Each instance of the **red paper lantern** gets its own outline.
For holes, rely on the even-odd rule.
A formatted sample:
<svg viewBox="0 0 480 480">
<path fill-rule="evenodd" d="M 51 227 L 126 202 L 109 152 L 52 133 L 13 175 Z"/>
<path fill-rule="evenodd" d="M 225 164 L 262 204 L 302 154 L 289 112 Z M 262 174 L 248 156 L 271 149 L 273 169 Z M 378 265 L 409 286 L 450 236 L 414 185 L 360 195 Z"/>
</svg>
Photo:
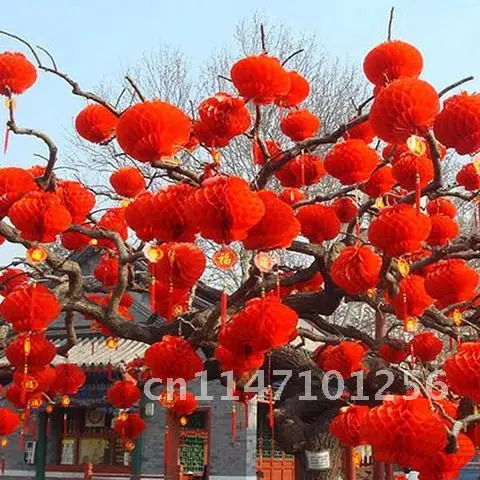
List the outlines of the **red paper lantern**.
<svg viewBox="0 0 480 480">
<path fill-rule="evenodd" d="M 310 92 L 310 86 L 307 80 L 301 75 L 295 71 L 287 72 L 290 79 L 290 88 L 287 94 L 278 97 L 275 101 L 276 104 L 281 107 L 294 107 L 298 105 L 304 101 L 308 96 Z"/>
<path fill-rule="evenodd" d="M 375 247 L 383 251 L 390 256 L 400 256 L 406 253 L 412 253 L 418 250 L 422 247 L 422 242 L 427 239 L 431 229 L 430 217 L 416 212 L 415 208 L 409 205 L 400 204 L 395 206 L 386 208 L 381 211 L 379 215 L 370 225 L 368 231 L 368 239 Z"/>
<path fill-rule="evenodd" d="M 306 195 L 299 189 L 295 188 L 285 188 L 280 192 L 279 196 L 280 200 L 292 206 L 301 201 L 305 199 L 306 199 Z"/>
<path fill-rule="evenodd" d="M 270 158 L 273 161 L 278 161 L 281 157 L 280 153 L 282 152 L 282 148 L 280 144 L 276 141 L 266 139 L 268 140 L 263 141 Z M 254 141 L 252 147 L 254 163 L 258 165 L 265 165 L 265 158 L 262 150 L 260 146 L 258 141 Z"/>
<path fill-rule="evenodd" d="M 335 145 L 328 153 L 325 158 L 324 166 L 327 173 L 336 178 L 344 185 L 350 185 L 366 181 L 369 177 L 378 163 L 378 157 L 376 151 L 361 140 L 353 139 Z"/>
<path fill-rule="evenodd" d="M 389 192 L 393 187 L 396 183 L 392 173 L 392 168 L 387 165 L 381 167 L 373 172 L 368 180 L 363 187 L 363 191 L 368 195 L 373 198 L 377 198 Z"/>
<path fill-rule="evenodd" d="M 191 415 L 198 407 L 198 403 L 196 399 L 195 395 L 187 391 L 184 396 L 183 394 L 178 392 L 174 392 L 173 399 L 173 404 L 171 408 L 172 413 L 178 417 Z"/>
<path fill-rule="evenodd" d="M 131 382 L 127 380 L 122 380 L 114 383 L 107 391 L 107 398 L 110 403 L 116 408 L 125 409 L 133 407 L 133 405 L 139 401 L 141 396 L 141 393 L 138 387 Z"/>
<path fill-rule="evenodd" d="M 337 216 L 333 207 L 320 204 L 313 204 L 301 207 L 298 211 L 297 218 L 301 225 L 301 234 L 307 238 L 312 242 L 317 243 L 321 243 L 326 240 L 332 240 L 340 233 L 341 225 L 340 221 Z"/>
<path fill-rule="evenodd" d="M 459 226 L 453 219 L 448 216 L 440 214 L 435 215 L 431 215 L 430 218 L 432 226 L 430 234 L 426 241 L 428 245 L 433 246 L 444 246 L 450 241 L 454 239 L 458 236 L 459 232 Z"/>
<path fill-rule="evenodd" d="M 428 201 L 426 208 L 429 215 L 436 215 L 438 214 L 445 215 L 453 219 L 457 215 L 457 210 L 454 204 L 450 200 L 446 198 L 441 197 Z"/>
<path fill-rule="evenodd" d="M 0 55 L 0 95 L 21 94 L 33 85 L 37 78 L 37 72 L 34 66 L 22 53 L 16 52 L 2 52 Z"/>
<path fill-rule="evenodd" d="M 202 120 L 194 121 L 192 128 L 192 135 L 198 140 L 200 144 L 206 147 L 214 149 L 226 147 L 231 141 L 232 137 L 222 136 L 218 135 L 215 131 L 210 129 L 207 123 Z"/>
<path fill-rule="evenodd" d="M 188 142 L 190 138 L 191 123 L 189 118 L 178 108 L 168 103 L 159 101 L 151 101 L 135 105 L 126 110 L 119 118 L 116 131 L 117 141 L 124 152 L 140 162 L 154 162 L 165 157 L 171 157 L 181 150 Z"/>
<path fill-rule="evenodd" d="M 321 290 L 324 283 L 323 277 L 320 272 L 316 272 L 310 279 L 301 282 L 297 282 L 292 285 L 288 286 L 280 285 L 280 293 L 281 299 L 289 295 L 294 295 L 300 293 L 317 292 Z M 293 274 L 286 273 L 288 274 L 281 275 L 282 278 L 287 278 Z M 273 295 L 276 294 L 275 290 L 272 290 L 268 293 Z"/>
<path fill-rule="evenodd" d="M 115 433 L 124 439 L 134 439 L 140 437 L 146 426 L 145 422 L 138 413 L 129 413 L 125 420 L 119 419 L 115 422 L 114 429 Z"/>
<path fill-rule="evenodd" d="M 53 242 L 59 234 L 66 230 L 72 224 L 72 217 L 57 195 L 47 192 L 30 192 L 11 206 L 8 213 L 10 219 L 13 225 L 20 231 L 20 235 L 23 239 L 41 242 L 44 243 Z"/>
<path fill-rule="evenodd" d="M 434 88 L 425 81 L 409 78 L 394 81 L 382 90 L 375 98 L 369 114 L 369 119 L 376 134 L 380 139 L 393 144 L 404 144 L 412 134 L 423 136 L 432 124 L 439 111 L 439 100 L 438 95 Z"/>
<path fill-rule="evenodd" d="M 476 448 L 480 446 L 480 423 L 471 423 L 467 428 L 466 434 L 470 439 Z"/>
<path fill-rule="evenodd" d="M 123 240 L 128 239 L 128 225 L 125 219 L 125 208 L 110 208 L 101 217 L 97 224 L 97 228 L 108 231 L 118 233 Z M 106 239 L 98 239 L 98 246 L 105 248 L 116 249 L 116 245 L 113 241 Z"/>
<path fill-rule="evenodd" d="M 16 167 L 2 167 L 0 170 L 0 219 L 7 215 L 10 207 L 18 200 L 22 198 L 27 193 L 36 190 L 37 188 L 34 177 L 28 170 Z"/>
<path fill-rule="evenodd" d="M 20 418 L 18 414 L 12 410 L 8 408 L 0 408 L 0 436 L 4 436 L 12 434 L 16 430 L 20 424 Z"/>
<path fill-rule="evenodd" d="M 415 335 L 410 342 L 410 348 L 415 356 L 422 362 L 426 363 L 427 362 L 434 361 L 443 349 L 443 343 L 434 333 L 430 332 L 423 332 Z"/>
<path fill-rule="evenodd" d="M 443 368 L 445 372 L 446 379 L 451 390 L 458 395 L 468 397 L 476 403 L 480 401 L 480 343 L 470 342 L 466 342 L 460 344 L 456 353 L 445 361 Z"/>
<path fill-rule="evenodd" d="M 464 260 L 458 259 L 449 259 L 438 262 L 430 267 L 425 279 L 425 287 L 428 294 L 437 300 L 436 306 L 441 309 L 454 304 L 473 299 L 476 295 L 476 291 L 479 281 L 479 275 L 476 270 L 468 266 Z"/>
<path fill-rule="evenodd" d="M 290 76 L 284 69 L 277 58 L 264 55 L 249 56 L 239 60 L 231 67 L 231 78 L 235 87 L 246 101 L 252 101 L 258 105 L 264 105 L 269 104 L 288 95 L 291 85 Z"/>
<path fill-rule="evenodd" d="M 280 130 L 293 141 L 298 142 L 314 136 L 320 128 L 321 123 L 319 118 L 317 116 L 306 109 L 301 109 L 297 110 L 294 110 L 283 117 L 280 123 Z"/>
<path fill-rule="evenodd" d="M 215 351 L 215 357 L 218 361 L 223 372 L 227 372 L 232 371 L 235 376 L 250 378 L 252 373 L 253 372 L 261 368 L 264 362 L 264 353 L 252 352 L 244 351 L 240 353 L 237 349 L 233 352 L 229 350 L 220 344 L 217 347 Z"/>
<path fill-rule="evenodd" d="M 75 120 L 75 126 L 77 131 L 80 136 L 90 142 L 97 144 L 103 143 L 109 140 L 114 136 L 117 123 L 118 120 L 116 115 L 103 105 L 97 104 L 90 104 L 80 111 Z"/>
<path fill-rule="evenodd" d="M 87 247 L 90 243 L 92 239 L 88 236 L 82 233 L 74 231 L 67 231 L 60 234 L 60 239 L 63 247 L 69 250 L 80 251 Z M 91 229 L 91 226 L 82 225 L 86 228 Z"/>
<path fill-rule="evenodd" d="M 324 165 L 320 156 L 311 154 L 301 154 L 290 161 L 274 173 L 276 177 L 284 187 L 300 188 L 301 187 L 316 184 L 325 174 Z"/>
<path fill-rule="evenodd" d="M 379 356 L 386 361 L 390 363 L 400 364 L 402 362 L 408 357 L 409 353 L 403 340 L 393 339 L 388 339 L 382 344 L 378 351 Z"/>
<path fill-rule="evenodd" d="M 110 176 L 110 183 L 117 194 L 124 197 L 131 198 L 135 197 L 146 188 L 145 179 L 139 169 L 132 167 L 122 167 Z"/>
<path fill-rule="evenodd" d="M 466 190 L 471 191 L 475 191 L 480 189 L 480 167 L 476 163 L 472 162 L 463 166 L 456 176 L 456 180 L 459 185 L 463 186 Z"/>
<path fill-rule="evenodd" d="M 346 407 L 340 410 L 339 414 L 333 419 L 329 426 L 330 433 L 338 439 L 343 446 L 357 446 L 363 443 L 360 433 L 360 426 L 369 411 L 369 407 L 353 405 L 352 406 Z"/>
<path fill-rule="evenodd" d="M 9 362 L 17 369 L 23 369 L 26 363 L 31 369 L 41 369 L 50 363 L 56 357 L 56 346 L 46 338 L 43 333 L 23 333 L 16 336 L 7 346 L 5 354 Z M 30 342 L 30 352 L 26 355 L 26 342 Z"/>
<path fill-rule="evenodd" d="M 253 227 L 249 230 L 247 236 L 243 242 L 245 248 L 249 250 L 267 250 L 281 248 L 288 248 L 300 232 L 300 224 L 296 218 L 293 209 L 279 198 L 274 192 L 263 190 L 257 194 L 263 202 L 265 207 L 265 213 L 261 220 Z"/>
<path fill-rule="evenodd" d="M 229 351 L 238 353 L 253 352 L 262 353 L 271 349 L 287 345 L 296 335 L 298 316 L 296 312 L 282 303 L 275 297 L 268 296 L 264 298 L 255 298 L 248 301 L 242 310 L 232 315 L 231 320 L 223 329 L 220 334 L 220 344 Z"/>
<path fill-rule="evenodd" d="M 96 267 L 93 273 L 94 277 L 99 281 L 106 287 L 111 287 L 115 286 L 118 282 L 118 278 L 119 262 L 117 258 L 109 254 L 104 254 L 101 258 Z"/>
<path fill-rule="evenodd" d="M 259 222 L 266 211 L 262 200 L 255 192 L 251 191 L 246 181 L 239 177 L 214 177 L 204 183 L 189 199 L 189 209 L 199 228 L 202 236 L 207 239 L 213 240 L 218 243 L 228 244 L 236 240 L 242 240 L 246 238 L 248 230 Z"/>
<path fill-rule="evenodd" d="M 387 295 L 387 300 L 391 303 L 394 308 L 396 317 L 404 321 L 411 316 L 416 317 L 421 316 L 427 308 L 433 304 L 434 300 L 425 290 L 425 279 L 421 276 L 412 274 L 401 279 L 398 286 L 398 294 L 390 298 Z"/>
<path fill-rule="evenodd" d="M 81 183 L 74 181 L 62 181 L 58 183 L 58 187 L 56 193 L 60 198 L 63 204 L 70 214 L 72 218 L 72 223 L 77 224 L 84 222 L 87 216 L 94 207 L 96 202 L 95 195 L 84 187 Z"/>
<path fill-rule="evenodd" d="M 152 377 L 158 379 L 163 382 L 167 382 L 169 378 L 174 380 L 182 378 L 186 381 L 192 380 L 196 374 L 203 370 L 203 363 L 200 357 L 190 343 L 182 338 L 165 335 L 161 341 L 153 344 L 146 350 L 144 358 L 146 364 L 152 371 Z"/>
<path fill-rule="evenodd" d="M 97 330 L 103 335 L 110 337 L 115 336 L 115 334 L 110 328 L 95 320 L 95 318 L 87 315 L 83 316 L 88 320 L 93 320 L 92 329 Z M 88 294 L 84 296 L 90 301 L 99 305 L 104 308 L 107 308 L 110 300 L 110 295 L 94 294 Z M 123 319 L 129 321 L 133 320 L 133 315 L 128 311 L 128 307 L 123 304 L 123 295 L 119 306 L 116 312 L 119 316 L 123 317 Z"/>
<path fill-rule="evenodd" d="M 66 363 L 56 364 L 55 371 L 56 369 L 56 379 L 51 387 L 51 391 L 61 395 L 72 395 L 77 393 L 79 389 L 83 386 L 86 380 L 86 376 L 82 369 L 74 364 Z"/>
<path fill-rule="evenodd" d="M 195 245 L 190 243 L 167 243 L 160 246 L 160 251 L 164 253 L 159 260 L 149 264 L 149 269 L 151 273 L 156 279 L 156 281 L 167 286 L 171 285 L 174 289 L 188 289 L 194 286 L 196 282 L 201 278 L 206 266 L 206 259 L 205 255 L 201 249 Z"/>
<path fill-rule="evenodd" d="M 35 369 L 33 368 L 29 369 L 26 375 L 21 368 L 14 373 L 14 382 L 18 387 L 23 388 L 22 385 L 26 385 L 30 381 L 32 381 L 32 386 L 36 387 L 31 391 L 37 393 L 49 391 L 50 387 L 54 382 L 56 378 L 56 369 L 50 366 L 46 366 L 40 369 Z M 30 391 L 28 387 L 26 390 Z"/>
<path fill-rule="evenodd" d="M 347 379 L 351 377 L 353 373 L 363 369 L 362 360 L 365 354 L 365 348 L 359 343 L 351 341 L 342 341 L 340 344 L 326 348 L 317 358 L 317 363 L 320 368 L 326 372 L 333 371 L 338 372 L 343 379 Z"/>
<path fill-rule="evenodd" d="M 0 275 L 0 295 L 5 297 L 14 291 L 18 288 L 24 287 L 28 284 L 29 280 L 28 274 L 24 271 L 20 269 L 16 268 L 6 268 Z"/>
<path fill-rule="evenodd" d="M 417 186 L 417 175 L 419 188 L 423 188 L 430 183 L 434 176 L 434 170 L 432 160 L 425 156 L 419 156 L 407 151 L 399 157 L 393 165 L 392 172 L 394 178 L 399 183 L 400 187 L 408 191 L 414 191 Z"/>
<path fill-rule="evenodd" d="M 356 139 L 364 141 L 367 145 L 371 143 L 375 137 L 375 133 L 368 119 L 352 127 L 347 130 L 343 137 L 346 140 Z"/>
<path fill-rule="evenodd" d="M 13 329 L 18 332 L 37 332 L 45 330 L 51 322 L 60 315 L 61 307 L 56 297 L 43 284 L 35 284 L 16 289 L 4 299 L 0 305 L 0 315 L 6 321 L 12 324 Z"/>
<path fill-rule="evenodd" d="M 224 92 L 218 92 L 215 96 L 208 98 L 200 103 L 198 110 L 201 122 L 216 136 L 230 139 L 246 132 L 250 125 L 251 119 L 250 114 L 243 100 Z"/>
<path fill-rule="evenodd" d="M 189 309 L 190 289 L 186 288 L 171 288 L 166 284 L 155 280 L 151 285 L 149 290 L 151 301 L 151 307 L 153 311 L 168 321 L 186 312 Z"/>
<path fill-rule="evenodd" d="M 155 237 L 155 230 L 152 226 L 151 221 L 151 214 L 153 207 L 153 193 L 146 191 L 138 195 L 125 209 L 125 219 L 129 227 L 134 230 L 138 238 L 143 241 L 152 241 Z M 158 211 L 159 214 L 165 215 L 166 211 Z"/>
<path fill-rule="evenodd" d="M 396 79 L 407 77 L 417 78 L 421 74 L 423 67 L 423 59 L 419 50 L 412 45 L 399 40 L 390 40 L 374 47 L 365 57 L 363 66 L 364 72 L 369 81 L 378 86 L 384 86 Z"/>
<path fill-rule="evenodd" d="M 438 140 L 448 148 L 453 148 L 461 155 L 477 153 L 480 149 L 480 94 L 469 94 L 464 91 L 445 100 L 443 109 L 435 120 L 434 129 L 435 135 Z"/>
<path fill-rule="evenodd" d="M 5 396 L 6 400 L 14 406 L 19 409 L 32 408 L 39 408 L 43 403 L 43 394 L 40 392 L 26 392 L 16 384 L 12 384 L 5 390 Z"/>
<path fill-rule="evenodd" d="M 339 219 L 342 223 L 348 223 L 356 217 L 358 210 L 356 203 L 349 197 L 337 197 L 332 204 Z"/>
<path fill-rule="evenodd" d="M 333 282 L 348 293 L 354 295 L 362 293 L 371 288 L 376 287 L 380 279 L 380 274 L 382 263 L 381 257 L 375 253 L 369 247 L 363 246 L 352 246 L 344 249 L 333 262 L 330 271 Z"/>
</svg>

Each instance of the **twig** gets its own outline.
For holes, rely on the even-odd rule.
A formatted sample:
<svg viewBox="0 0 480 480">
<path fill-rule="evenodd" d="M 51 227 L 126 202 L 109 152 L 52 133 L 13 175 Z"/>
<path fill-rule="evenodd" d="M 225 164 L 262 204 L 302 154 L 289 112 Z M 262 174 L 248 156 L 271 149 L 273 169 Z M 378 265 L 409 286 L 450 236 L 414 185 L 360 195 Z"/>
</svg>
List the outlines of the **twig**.
<svg viewBox="0 0 480 480">
<path fill-rule="evenodd" d="M 468 76 L 446 87 L 438 93 L 440 98 L 451 90 L 463 84 L 473 80 L 475 76 Z"/>
<path fill-rule="evenodd" d="M 285 66 L 287 62 L 296 56 L 305 51 L 304 50 L 303 48 L 296 51 L 291 54 L 282 62 L 282 66 Z"/>
<path fill-rule="evenodd" d="M 260 23 L 260 32 L 261 42 L 262 52 L 267 55 L 266 40 L 264 28 L 263 22 L 261 25 Z"/>
<path fill-rule="evenodd" d="M 145 96 L 142 94 L 139 88 L 133 80 L 129 75 L 126 75 L 125 78 L 127 82 L 128 82 L 135 92 L 142 102 L 145 102 L 146 100 Z"/>
<path fill-rule="evenodd" d="M 55 61 L 52 55 L 44 48 L 38 45 L 36 47 L 45 53 L 49 58 L 51 62 L 54 69 L 55 70 L 57 71 L 58 69 Z"/>
<path fill-rule="evenodd" d="M 230 79 L 230 78 L 223 75 L 217 75 L 218 77 L 219 78 L 227 81 L 231 83 L 233 83 L 232 79 Z"/>
<path fill-rule="evenodd" d="M 392 30 L 394 14 L 394 8 L 396 8 L 392 6 L 390 12 L 388 25 L 388 29 L 387 40 L 390 41 L 391 41 L 392 35 Z"/>
</svg>

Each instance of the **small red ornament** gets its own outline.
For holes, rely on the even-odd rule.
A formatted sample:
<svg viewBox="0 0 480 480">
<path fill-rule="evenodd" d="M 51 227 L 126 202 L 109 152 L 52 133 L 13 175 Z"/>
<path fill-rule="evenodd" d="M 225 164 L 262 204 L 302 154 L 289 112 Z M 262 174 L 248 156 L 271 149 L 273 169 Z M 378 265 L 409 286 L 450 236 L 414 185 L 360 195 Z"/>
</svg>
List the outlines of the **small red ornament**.
<svg viewBox="0 0 480 480">
<path fill-rule="evenodd" d="M 391 191 L 396 182 L 393 176 L 392 169 L 389 165 L 385 165 L 374 171 L 366 182 L 363 187 L 363 191 L 368 195 L 373 198 L 377 198 Z"/>
<path fill-rule="evenodd" d="M 432 226 L 430 234 L 426 241 L 427 244 L 431 246 L 444 246 L 450 241 L 454 239 L 458 236 L 459 232 L 459 226 L 453 219 L 448 216 L 442 214 L 430 215 L 431 224 Z"/>
<path fill-rule="evenodd" d="M 457 215 L 457 210 L 454 204 L 447 198 L 439 197 L 428 202 L 426 208 L 429 215 L 433 215 L 440 214 L 445 215 L 453 219 Z"/>
<path fill-rule="evenodd" d="M 393 363 L 398 364 L 404 361 L 408 357 L 409 353 L 407 346 L 403 340 L 393 339 L 388 339 L 388 342 L 386 339 L 381 346 L 378 351 L 379 356 L 389 363 Z"/>
<path fill-rule="evenodd" d="M 387 295 L 387 300 L 392 304 L 395 310 L 395 315 L 400 319 L 405 321 L 410 317 L 418 317 L 422 315 L 426 309 L 432 305 L 434 301 L 428 294 L 425 289 L 425 282 L 423 277 L 419 275 L 415 275 L 411 274 L 406 276 L 400 280 L 398 287 L 399 287 L 397 295 L 390 298 Z"/>
<path fill-rule="evenodd" d="M 357 216 L 358 208 L 352 198 L 348 197 L 340 197 L 336 198 L 332 204 L 339 219 L 342 223 L 348 223 L 353 220 Z"/>
<path fill-rule="evenodd" d="M 24 287 L 29 281 L 28 274 L 24 270 L 16 268 L 7 268 L 0 273 L 0 295 L 5 297 L 11 293 L 18 288 Z"/>
<path fill-rule="evenodd" d="M 357 139 L 364 141 L 367 145 L 371 143 L 375 137 L 375 133 L 368 119 L 352 127 L 347 130 L 343 136 L 344 140 Z"/>
<path fill-rule="evenodd" d="M 475 191 L 480 189 L 480 158 L 475 161 L 467 164 L 463 166 L 456 176 L 456 181 L 468 191 Z"/>
<path fill-rule="evenodd" d="M 392 172 L 394 178 L 399 183 L 400 187 L 408 191 L 412 191 L 416 189 L 417 185 L 422 189 L 430 183 L 434 176 L 433 162 L 426 156 L 419 156 L 409 152 L 404 152 L 393 165 Z"/>
<path fill-rule="evenodd" d="M 337 371 L 345 379 L 350 378 L 354 372 L 359 371 L 363 369 L 362 360 L 365 354 L 365 348 L 359 343 L 351 341 L 343 341 L 339 344 L 334 346 L 329 346 L 322 351 L 318 356 L 316 360 L 319 367 L 326 372 L 331 371 Z"/>
<path fill-rule="evenodd" d="M 307 80 L 301 75 L 295 71 L 287 72 L 290 79 L 290 88 L 287 94 L 278 97 L 275 101 L 276 104 L 281 107 L 293 107 L 298 105 L 304 101 L 308 96 L 310 92 L 310 86 Z"/>
<path fill-rule="evenodd" d="M 86 376 L 82 369 L 74 364 L 66 363 L 56 364 L 55 371 L 56 369 L 56 379 L 50 388 L 52 392 L 62 395 L 72 395 L 77 393 L 79 389 L 83 386 L 86 380 Z"/>
<path fill-rule="evenodd" d="M 122 167 L 110 175 L 110 183 L 117 194 L 124 197 L 131 198 L 135 197 L 146 188 L 146 184 L 145 179 L 139 169 L 132 167 Z"/>
<path fill-rule="evenodd" d="M 443 343 L 434 333 L 430 332 L 423 332 L 415 335 L 410 342 L 410 346 L 413 353 L 420 361 L 425 363 L 427 362 L 434 361 L 443 349 Z"/>
<path fill-rule="evenodd" d="M 352 405 L 352 406 L 341 409 L 338 415 L 332 421 L 329 426 L 330 433 L 338 439 L 343 446 L 357 446 L 363 443 L 360 433 L 360 426 L 369 411 L 369 407 Z"/>
<path fill-rule="evenodd" d="M 316 184 L 325 174 L 324 165 L 320 156 L 311 154 L 302 154 L 289 161 L 288 163 L 275 172 L 275 176 L 280 182 L 282 186 L 286 187 L 299 188 L 305 186 Z"/>
<path fill-rule="evenodd" d="M 116 285 L 118 281 L 118 275 L 119 263 L 118 258 L 109 254 L 104 254 L 101 258 L 93 272 L 94 277 L 99 281 L 106 287 L 112 287 Z"/>
<path fill-rule="evenodd" d="M 35 67 L 22 53 L 14 52 L 2 52 L 0 55 L 0 95 L 21 94 L 29 88 L 36 82 L 37 76 L 37 72 Z"/>
<path fill-rule="evenodd" d="M 301 109 L 297 110 L 294 110 L 283 117 L 280 123 L 280 130 L 293 141 L 298 142 L 314 136 L 320 128 L 321 124 L 320 120 L 316 115 L 305 109 Z"/>
<path fill-rule="evenodd" d="M 198 407 L 198 403 L 195 395 L 187 391 L 184 396 L 181 392 L 174 392 L 173 399 L 173 403 L 170 408 L 173 414 L 179 417 L 191 415 Z"/>
<path fill-rule="evenodd" d="M 275 264 L 275 262 L 273 258 L 268 253 L 264 252 L 259 252 L 254 258 L 254 263 L 258 270 L 263 273 L 269 273 L 273 268 Z"/>
<path fill-rule="evenodd" d="M 12 434 L 16 430 L 20 424 L 20 419 L 17 413 L 12 410 L 8 408 L 0 408 L 0 436 L 4 436 Z"/>
<path fill-rule="evenodd" d="M 122 380 L 114 383 L 107 391 L 107 399 L 114 407 L 123 409 L 130 408 L 136 403 L 140 400 L 141 393 L 138 387 L 131 382 L 127 380 Z"/>
<path fill-rule="evenodd" d="M 219 250 L 215 252 L 212 258 L 212 262 L 218 269 L 226 271 L 230 270 L 234 267 L 238 260 L 238 257 L 235 251 L 226 247 L 224 247 Z"/>
<path fill-rule="evenodd" d="M 37 188 L 34 177 L 28 170 L 17 167 L 0 167 L 0 219 L 7 215 L 10 207 L 18 200 L 19 200 L 27 193 L 36 190 Z"/>
<path fill-rule="evenodd" d="M 103 105 L 97 104 L 90 104 L 80 111 L 75 120 L 75 126 L 78 133 L 81 137 L 93 143 L 98 144 L 108 141 L 114 136 L 117 123 L 118 120 L 116 115 Z"/>
<path fill-rule="evenodd" d="M 142 432 L 145 430 L 146 426 L 145 422 L 138 413 L 131 413 L 123 420 L 119 419 L 115 422 L 114 429 L 115 433 L 123 439 L 135 439 L 141 436 Z"/>
<path fill-rule="evenodd" d="M 341 225 L 340 221 L 337 216 L 333 207 L 320 204 L 305 205 L 298 210 L 297 217 L 301 225 L 301 233 L 312 242 L 317 243 L 321 243 L 326 240 L 331 240 L 337 236 L 340 233 Z"/>
</svg>

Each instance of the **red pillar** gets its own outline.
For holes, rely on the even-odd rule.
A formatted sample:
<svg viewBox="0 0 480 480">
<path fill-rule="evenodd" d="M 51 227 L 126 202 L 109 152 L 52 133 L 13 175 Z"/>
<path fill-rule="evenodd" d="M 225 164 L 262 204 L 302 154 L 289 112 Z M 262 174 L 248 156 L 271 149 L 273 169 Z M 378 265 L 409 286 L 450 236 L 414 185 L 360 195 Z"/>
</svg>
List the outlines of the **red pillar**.
<svg viewBox="0 0 480 480">
<path fill-rule="evenodd" d="M 345 480 L 355 480 L 356 478 L 356 466 L 354 460 L 354 448 L 350 447 L 344 449 L 345 463 L 344 461 L 345 469 Z"/>
<path fill-rule="evenodd" d="M 391 464 L 385 464 L 385 480 L 393 480 L 393 465 Z"/>
<path fill-rule="evenodd" d="M 165 438 L 165 478 L 174 479 L 180 479 L 181 467 L 179 458 L 180 450 L 180 435 L 181 427 L 177 419 L 168 409 L 166 417 Z"/>
</svg>

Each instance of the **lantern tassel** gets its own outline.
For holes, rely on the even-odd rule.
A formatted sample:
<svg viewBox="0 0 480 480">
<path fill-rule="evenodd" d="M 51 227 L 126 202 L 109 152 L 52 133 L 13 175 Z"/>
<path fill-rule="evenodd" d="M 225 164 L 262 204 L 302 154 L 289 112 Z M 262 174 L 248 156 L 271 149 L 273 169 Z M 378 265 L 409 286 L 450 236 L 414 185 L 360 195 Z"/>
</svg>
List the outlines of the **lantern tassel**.
<svg viewBox="0 0 480 480">
<path fill-rule="evenodd" d="M 152 313 L 155 313 L 155 308 L 156 300 L 155 301 L 156 292 L 155 294 L 156 288 L 155 290 L 156 279 L 153 277 L 152 279 L 150 291 L 150 309 Z"/>
<path fill-rule="evenodd" d="M 112 364 L 110 360 L 107 366 L 107 370 L 108 380 L 111 381 L 112 381 L 113 375 L 112 368 Z"/>
<path fill-rule="evenodd" d="M 416 212 L 418 216 L 420 213 L 420 207 L 421 191 L 420 180 L 420 176 L 417 172 L 415 179 L 415 200 Z"/>
<path fill-rule="evenodd" d="M 410 355 L 411 359 L 410 364 L 412 371 L 415 367 L 415 354 L 414 347 L 411 343 L 410 346 Z"/>
<path fill-rule="evenodd" d="M 30 436 L 36 438 L 37 434 L 37 422 L 36 417 L 32 420 L 31 427 Z"/>
<path fill-rule="evenodd" d="M 236 408 L 235 404 L 232 405 L 231 416 L 231 435 L 232 443 L 235 443 L 237 434 L 236 433 L 237 422 L 236 413 Z"/>
<path fill-rule="evenodd" d="M 227 319 L 228 297 L 226 289 L 226 285 L 225 284 L 221 294 L 221 332 L 225 328 L 227 320 Z"/>
<path fill-rule="evenodd" d="M 2 458 L 1 463 L 1 473 L 2 475 L 5 474 L 6 464 L 5 458 Z"/>
<path fill-rule="evenodd" d="M 244 412 L 245 416 L 245 429 L 248 430 L 249 426 L 249 400 L 250 399 L 246 398 L 244 404 L 245 408 Z"/>
<path fill-rule="evenodd" d="M 64 413 L 63 416 L 63 432 L 65 436 L 68 432 L 68 424 L 67 413 Z"/>
<path fill-rule="evenodd" d="M 6 155 L 8 148 L 9 142 L 10 130 L 8 126 L 7 126 L 5 131 L 4 138 L 4 142 L 3 151 L 4 155 Z"/>
</svg>

